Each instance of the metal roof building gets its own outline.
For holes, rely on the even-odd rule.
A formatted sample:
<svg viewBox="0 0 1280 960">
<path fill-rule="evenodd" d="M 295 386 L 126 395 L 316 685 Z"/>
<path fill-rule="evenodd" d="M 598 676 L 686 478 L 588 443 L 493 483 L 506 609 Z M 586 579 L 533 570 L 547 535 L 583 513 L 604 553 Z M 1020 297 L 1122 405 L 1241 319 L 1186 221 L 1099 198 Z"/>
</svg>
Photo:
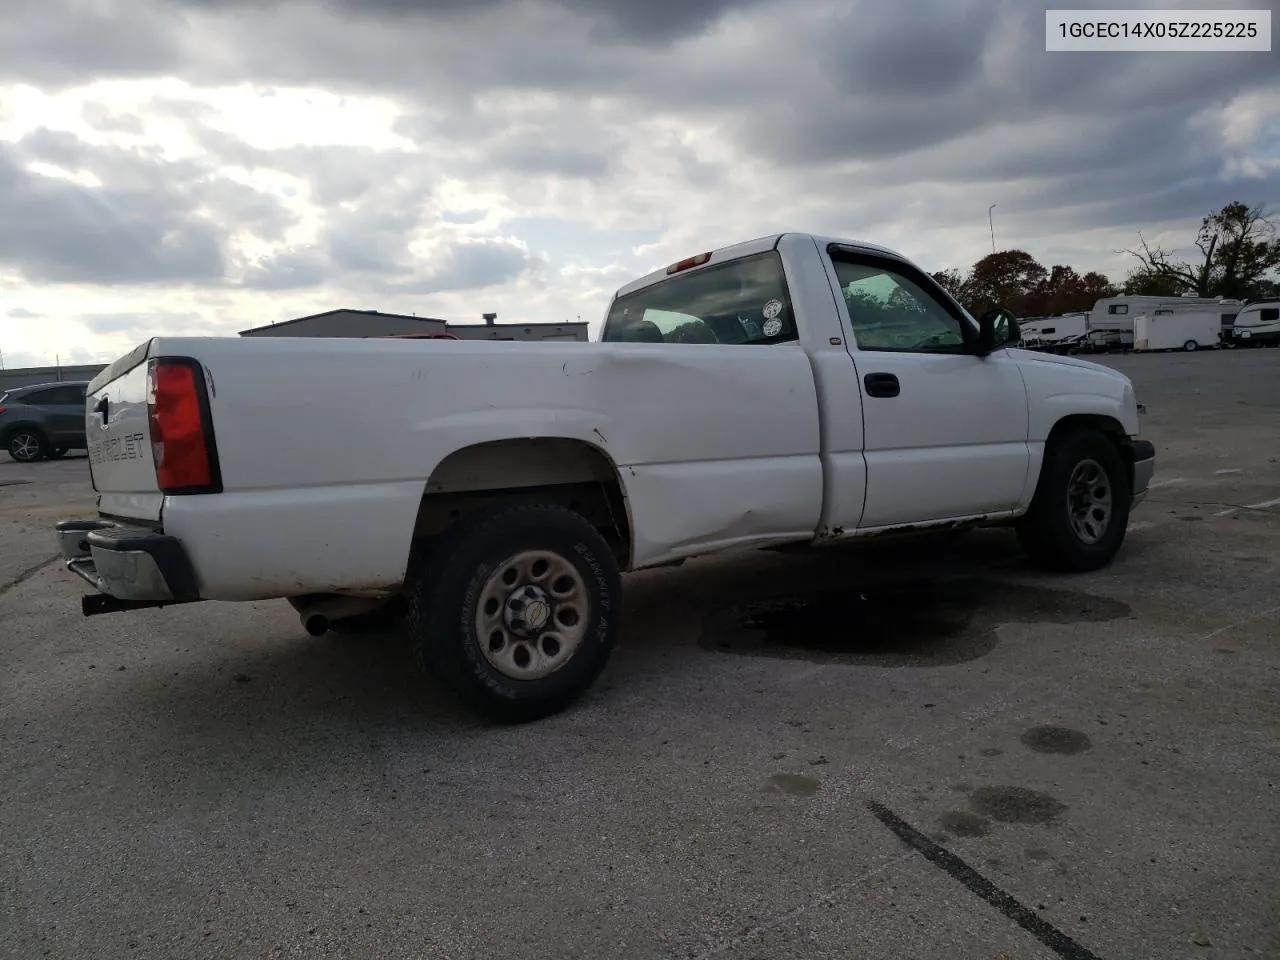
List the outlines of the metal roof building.
<svg viewBox="0 0 1280 960">
<path fill-rule="evenodd" d="M 588 324 L 584 322 L 511 324 L 497 324 L 495 314 L 484 314 L 485 324 L 451 324 L 441 319 L 343 308 L 241 331 L 240 336 L 316 337 L 361 338 L 424 334 L 450 334 L 460 339 L 537 341 L 544 340 L 588 340 Z"/>
</svg>

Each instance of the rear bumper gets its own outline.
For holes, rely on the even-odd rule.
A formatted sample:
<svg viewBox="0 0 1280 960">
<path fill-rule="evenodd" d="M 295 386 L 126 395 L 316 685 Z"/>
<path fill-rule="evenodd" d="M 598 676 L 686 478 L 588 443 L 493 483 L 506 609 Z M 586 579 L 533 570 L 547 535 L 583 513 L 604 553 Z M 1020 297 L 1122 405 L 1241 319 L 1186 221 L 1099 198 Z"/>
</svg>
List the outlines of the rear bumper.
<svg viewBox="0 0 1280 960">
<path fill-rule="evenodd" d="M 1136 504 L 1146 497 L 1155 470 L 1155 451 L 1154 446 L 1151 442 L 1143 440 L 1135 440 L 1131 442 L 1134 462 L 1133 475 L 1132 503 Z"/>
<path fill-rule="evenodd" d="M 97 593 L 83 597 L 82 606 L 85 615 L 192 602 L 200 599 L 193 566 L 179 539 L 149 529 L 101 520 L 72 520 L 59 523 L 56 528 L 59 547 L 67 568 L 87 582 Z"/>
</svg>

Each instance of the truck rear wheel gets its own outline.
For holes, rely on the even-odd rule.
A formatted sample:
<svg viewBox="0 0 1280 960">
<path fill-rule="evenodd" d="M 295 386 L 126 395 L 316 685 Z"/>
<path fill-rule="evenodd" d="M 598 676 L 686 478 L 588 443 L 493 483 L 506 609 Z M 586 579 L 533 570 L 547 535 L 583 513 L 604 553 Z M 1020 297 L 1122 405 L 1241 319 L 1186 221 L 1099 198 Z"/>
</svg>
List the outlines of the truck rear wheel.
<svg viewBox="0 0 1280 960">
<path fill-rule="evenodd" d="M 1085 572 L 1099 569 L 1111 562 L 1123 542 L 1129 517 L 1131 495 L 1127 471 L 1118 450 L 1105 435 L 1091 430 L 1076 430 L 1054 439 L 1048 447 L 1030 509 L 1019 521 L 1016 529 L 1022 546 L 1034 563 L 1050 569 L 1066 572 Z"/>
<path fill-rule="evenodd" d="M 411 575 L 408 590 L 411 643 L 419 665 L 480 712 L 502 722 L 528 722 L 562 711 L 594 683 L 613 652 L 620 621 L 621 579 L 613 553 L 601 535 L 577 513 L 557 505 L 506 505 L 476 512 L 441 538 Z"/>
</svg>

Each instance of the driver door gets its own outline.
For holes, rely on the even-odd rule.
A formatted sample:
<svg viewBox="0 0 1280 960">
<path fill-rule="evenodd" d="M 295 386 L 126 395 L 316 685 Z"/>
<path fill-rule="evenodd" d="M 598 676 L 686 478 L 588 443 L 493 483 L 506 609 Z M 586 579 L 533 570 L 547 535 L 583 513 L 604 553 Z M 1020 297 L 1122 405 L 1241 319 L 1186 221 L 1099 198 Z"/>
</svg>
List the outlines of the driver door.
<svg viewBox="0 0 1280 960">
<path fill-rule="evenodd" d="M 975 354 L 977 331 L 927 276 L 897 259 L 832 252 L 834 272 L 839 284 L 863 406 L 867 487 L 861 527 L 872 528 L 1005 513 L 1017 506 L 1025 487 L 1029 465 L 1027 392 L 1016 361 L 1002 348 L 983 358 Z"/>
</svg>

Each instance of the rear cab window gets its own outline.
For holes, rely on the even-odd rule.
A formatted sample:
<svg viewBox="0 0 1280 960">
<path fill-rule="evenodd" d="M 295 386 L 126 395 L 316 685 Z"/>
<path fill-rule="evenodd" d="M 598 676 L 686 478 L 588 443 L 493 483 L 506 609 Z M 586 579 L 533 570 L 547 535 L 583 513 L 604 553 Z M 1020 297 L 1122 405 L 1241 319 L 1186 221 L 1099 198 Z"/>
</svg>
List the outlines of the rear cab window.
<svg viewBox="0 0 1280 960">
<path fill-rule="evenodd" d="M 605 342 L 691 343 L 765 345 L 795 341 L 799 337 L 779 253 L 771 250 L 675 275 L 615 299 L 608 314 L 601 338 Z"/>
</svg>

